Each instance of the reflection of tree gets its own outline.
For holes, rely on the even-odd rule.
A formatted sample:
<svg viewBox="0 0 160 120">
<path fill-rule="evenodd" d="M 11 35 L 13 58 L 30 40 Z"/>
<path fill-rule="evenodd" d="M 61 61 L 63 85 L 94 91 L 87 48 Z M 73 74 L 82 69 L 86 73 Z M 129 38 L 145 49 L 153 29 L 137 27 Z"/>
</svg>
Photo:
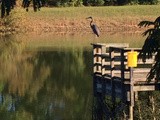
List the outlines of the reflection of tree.
<svg viewBox="0 0 160 120">
<path fill-rule="evenodd" d="M 42 84 L 45 79 L 49 74 L 49 68 L 44 65 L 42 65 L 39 67 L 36 62 L 36 58 L 33 57 L 34 53 L 23 53 L 24 46 L 22 46 L 22 43 L 19 43 L 15 41 L 9 40 L 8 41 L 4 41 L 4 45 L 1 45 L 5 48 L 2 50 L 1 57 L 1 62 L 0 66 L 4 69 L 1 69 L 1 76 L 3 76 L 2 81 L 8 82 L 9 92 L 12 93 L 18 93 L 18 95 L 23 96 L 24 96 L 26 91 L 28 90 L 32 90 L 32 91 L 28 93 L 34 95 L 31 97 L 35 96 L 35 91 L 38 92 L 41 87 L 40 83 Z M 32 87 L 33 85 L 34 83 L 34 88 Z M 31 89 L 34 89 L 34 92 L 33 90 Z M 38 66 L 38 71 L 37 69 Z M 37 76 L 38 73 L 38 78 Z M 34 61 L 35 63 L 33 63 Z"/>
<path fill-rule="evenodd" d="M 146 120 L 144 119 L 150 120 L 159 119 L 160 111 L 160 104 L 159 99 L 160 101 L 159 92 L 160 91 L 156 91 L 150 92 L 150 91 L 148 92 L 140 92 L 139 95 L 139 99 L 140 100 L 136 101 L 134 114 L 135 114 L 134 117 L 135 119 L 139 119 Z"/>
<path fill-rule="evenodd" d="M 9 116 L 3 119 L 23 119 L 25 120 L 40 119 L 44 120 L 45 119 L 51 120 L 55 118 L 56 119 L 77 119 L 89 119 L 91 115 L 87 115 L 91 112 L 88 108 L 91 107 L 90 100 L 90 90 L 92 85 L 91 82 L 89 71 L 86 66 L 86 61 L 88 61 L 89 55 L 88 58 L 84 58 L 84 56 L 87 52 L 86 53 L 81 50 L 70 50 L 59 52 L 24 52 L 22 43 L 12 41 L 12 44 L 5 41 L 7 43 L 1 44 L 3 49 L 0 54 L 0 85 L 1 91 L 4 101 L 0 103 L 0 115 L 3 114 Z M 13 105 L 15 109 L 11 112 L 7 109 L 9 105 Z M 4 103 L 8 101 L 8 104 Z M 0 119 L 3 118 L 1 115 Z M 91 64 L 87 64 L 89 66 Z"/>
<path fill-rule="evenodd" d="M 2 98 L 5 98 L 0 107 L 0 113 L 3 113 L 8 114 L 7 110 L 8 111 L 9 111 L 8 107 L 13 104 L 16 106 L 16 110 L 17 110 L 19 105 L 15 105 L 21 100 L 15 96 L 20 96 L 25 97 L 26 95 L 28 96 L 28 100 L 32 100 L 37 98 L 37 94 L 41 88 L 44 84 L 44 82 L 49 74 L 50 74 L 50 69 L 43 64 L 39 67 L 38 63 L 37 62 L 37 58 L 32 56 L 36 54 L 35 53 L 25 52 L 24 54 L 23 50 L 25 46 L 22 45 L 24 44 L 13 40 L 9 40 L 8 41 L 9 37 L 2 42 L 1 43 L 0 63 L 0 82 L 2 83 L 1 87 L 5 89 L 1 90 L 2 94 Z M 16 114 L 18 114 L 22 113 L 28 115 L 24 108 L 22 111 L 16 112 Z M 11 96 L 11 98 L 10 98 L 6 96 Z M 21 116 L 22 119 L 25 116 Z M 8 94 L 9 91 L 11 95 Z M 14 103 L 13 101 L 14 98 Z"/>
<path fill-rule="evenodd" d="M 64 52 L 57 53 L 59 52 L 53 52 L 43 53 L 43 58 L 41 53 L 41 58 L 46 59 L 45 61 L 52 66 L 51 75 L 49 79 L 50 79 L 46 84 L 46 85 L 48 92 L 53 94 L 52 98 L 47 99 L 51 101 L 50 110 L 51 113 L 55 113 L 55 115 L 60 116 L 63 118 L 70 119 L 77 119 L 77 117 L 83 117 L 78 119 L 84 119 L 84 115 L 87 118 L 91 117 L 87 114 L 92 111 L 89 111 L 89 106 L 88 106 L 90 101 L 89 94 L 90 88 L 87 87 L 91 86 L 89 87 L 93 86 L 89 83 L 91 83 L 90 77 L 89 79 L 90 74 L 88 74 L 88 68 L 86 71 L 85 67 L 84 54 L 82 50 L 73 50 L 72 52 L 68 51 Z M 91 103 L 90 106 L 91 108 Z"/>
</svg>

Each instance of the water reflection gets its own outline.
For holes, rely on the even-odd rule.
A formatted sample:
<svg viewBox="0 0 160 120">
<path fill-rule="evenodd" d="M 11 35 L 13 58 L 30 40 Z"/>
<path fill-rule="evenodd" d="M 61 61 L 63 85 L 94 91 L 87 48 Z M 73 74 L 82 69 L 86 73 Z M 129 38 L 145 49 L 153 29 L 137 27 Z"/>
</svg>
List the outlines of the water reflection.
<svg viewBox="0 0 160 120">
<path fill-rule="evenodd" d="M 90 36 L 83 34 L 84 35 L 79 34 L 66 35 L 45 34 L 43 35 L 30 35 L 32 36 L 25 35 L 9 36 L 1 37 L 0 52 L 0 119 L 5 120 L 72 120 L 90 120 L 92 115 L 91 116 L 92 98 L 92 78 L 91 74 L 92 70 L 92 54 L 91 47 L 90 43 L 97 42 L 103 42 L 107 43 L 114 42 L 129 42 L 131 46 L 135 46 L 138 47 L 142 45 L 143 41 L 138 42 L 134 43 L 135 35 L 126 36 L 121 34 L 112 36 L 113 35 L 103 35 L 98 39 L 91 35 Z M 139 39 L 142 37 L 138 37 L 135 39 Z"/>
<path fill-rule="evenodd" d="M 89 69 L 92 64 L 88 61 L 91 56 L 89 52 L 82 49 L 73 49 L 66 51 L 25 51 L 26 46 L 21 45 L 21 43 L 13 40 L 10 37 L 8 42 L 3 44 L 4 49 L 5 50 L 1 51 L 0 58 L 1 59 L 0 64 L 0 119 L 7 120 L 21 119 L 26 120 L 47 120 L 60 120 L 64 119 L 68 120 L 73 119 L 90 119 L 90 110 L 91 104 L 90 100 L 91 94 L 91 72 Z M 15 44 L 7 44 L 12 41 Z M 21 52 L 19 48 L 19 47 L 21 47 Z"/>
<path fill-rule="evenodd" d="M 28 45 L 29 49 L 38 49 L 43 48 L 43 50 L 45 50 L 49 48 L 55 48 L 59 50 L 62 49 L 79 49 L 79 48 L 91 50 L 91 43 L 129 43 L 129 46 L 132 47 L 142 47 L 143 43 L 145 39 L 141 34 L 141 32 L 135 33 L 122 33 L 124 32 L 118 33 L 102 33 L 100 37 L 99 38 L 95 37 L 95 35 L 91 33 L 87 33 L 80 33 L 60 34 L 56 34 L 52 33 L 37 35 L 39 36 L 32 34 L 34 35 L 30 35 L 22 36 L 24 40 L 28 41 L 27 42 L 27 47 Z"/>
</svg>

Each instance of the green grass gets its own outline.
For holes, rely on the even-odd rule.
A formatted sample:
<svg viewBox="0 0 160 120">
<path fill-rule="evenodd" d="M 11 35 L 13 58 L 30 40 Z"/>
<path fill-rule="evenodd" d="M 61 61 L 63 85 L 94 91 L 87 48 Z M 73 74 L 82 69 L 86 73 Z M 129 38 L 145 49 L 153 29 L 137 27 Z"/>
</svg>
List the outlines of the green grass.
<svg viewBox="0 0 160 120">
<path fill-rule="evenodd" d="M 100 31 L 104 32 L 106 28 L 107 29 L 114 29 L 126 30 L 127 26 L 129 28 L 137 29 L 137 26 L 139 22 L 145 20 L 149 20 L 154 21 L 160 14 L 160 5 L 135 5 L 131 6 L 115 6 L 95 7 L 62 7 L 58 8 L 56 7 L 50 8 L 46 7 L 42 7 L 40 11 L 35 12 L 34 13 L 33 8 L 29 8 L 29 12 L 26 12 L 25 9 L 18 9 L 17 16 L 22 15 L 23 15 L 23 18 L 19 19 L 18 25 L 23 24 L 21 23 L 26 23 L 25 26 L 29 26 L 32 27 L 32 26 L 40 23 L 45 30 L 44 25 L 47 24 L 52 28 L 56 28 L 65 27 L 74 28 L 82 30 L 86 29 L 90 30 L 89 26 L 89 22 L 85 18 L 89 16 L 92 16 L 97 25 L 103 30 Z M 39 26 L 36 28 L 41 29 Z M 28 23 L 25 22 L 29 21 L 28 22 Z M 14 17 L 17 18 L 19 17 Z M 25 20 L 27 21 L 22 21 Z"/>
<path fill-rule="evenodd" d="M 42 16 L 47 18 L 48 17 L 61 18 L 73 19 L 74 18 L 78 19 L 83 18 L 87 16 L 93 16 L 97 18 L 108 18 L 112 17 L 121 18 L 130 16 L 131 17 L 142 17 L 147 16 L 152 17 L 159 16 L 160 14 L 160 5 L 136 5 L 132 6 L 115 6 L 97 7 L 73 7 L 55 8 L 41 8 L 41 11 L 39 12 L 34 13 L 31 7 L 30 10 L 28 13 L 28 15 L 38 17 L 42 17 Z M 23 11 L 25 11 L 24 9 Z"/>
</svg>

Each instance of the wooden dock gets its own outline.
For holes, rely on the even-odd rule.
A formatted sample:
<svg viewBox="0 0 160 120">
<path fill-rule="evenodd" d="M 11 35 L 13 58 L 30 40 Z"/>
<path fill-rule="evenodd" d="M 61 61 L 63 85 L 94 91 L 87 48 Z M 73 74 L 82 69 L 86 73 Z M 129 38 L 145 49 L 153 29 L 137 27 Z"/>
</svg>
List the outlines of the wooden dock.
<svg viewBox="0 0 160 120">
<path fill-rule="evenodd" d="M 160 83 L 158 82 L 154 79 L 149 82 L 146 79 L 147 75 L 149 72 L 151 68 L 154 63 L 154 57 L 150 59 L 148 59 L 144 64 L 141 59 L 138 59 L 137 66 L 138 67 L 132 68 L 128 67 L 127 64 L 127 52 L 131 51 L 135 51 L 140 52 L 142 48 L 129 48 L 129 46 L 127 43 L 123 44 L 104 44 L 99 43 L 95 44 L 92 44 L 93 48 L 93 87 L 94 95 L 95 97 L 99 97 L 99 95 L 107 96 L 111 96 L 111 101 L 114 105 L 116 101 L 118 98 L 121 102 L 122 103 L 118 105 L 120 106 L 112 106 L 112 110 L 108 111 L 108 115 L 106 116 L 110 116 L 106 119 L 114 119 L 114 117 L 116 113 L 116 111 L 120 111 L 120 108 L 123 109 L 122 107 L 127 104 L 129 109 L 128 118 L 126 119 L 133 120 L 133 111 L 135 99 L 138 99 L 138 92 L 141 91 L 150 91 L 159 90 L 160 88 Z"/>
</svg>

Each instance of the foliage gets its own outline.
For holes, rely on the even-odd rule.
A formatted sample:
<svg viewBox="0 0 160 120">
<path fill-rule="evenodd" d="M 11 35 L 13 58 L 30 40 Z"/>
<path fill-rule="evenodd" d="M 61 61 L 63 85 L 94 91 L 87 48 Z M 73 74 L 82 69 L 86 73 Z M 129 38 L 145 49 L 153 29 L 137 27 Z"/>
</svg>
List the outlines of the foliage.
<svg viewBox="0 0 160 120">
<path fill-rule="evenodd" d="M 8 16 L 11 10 L 12 9 L 13 9 L 15 4 L 15 0 L 1 0 L 1 18 L 3 18 L 6 14 Z"/>
<path fill-rule="evenodd" d="M 64 7 L 68 7 L 73 6 L 71 7 L 76 6 L 82 6 L 83 2 L 82 0 L 49 0 L 45 3 L 49 6 L 63 7 L 62 6 Z"/>
<path fill-rule="evenodd" d="M 158 3 L 158 0 L 139 0 L 139 4 L 152 4 L 153 5 Z"/>
<path fill-rule="evenodd" d="M 142 58 L 143 62 L 145 62 L 147 58 L 152 58 L 154 54 L 155 56 L 155 63 L 151 69 L 149 74 L 148 74 L 147 78 L 150 82 L 150 80 L 156 78 L 156 80 L 159 80 L 160 76 L 160 50 L 159 52 L 160 46 L 160 17 L 159 17 L 154 21 L 141 21 L 138 25 L 141 27 L 145 27 L 150 26 L 152 25 L 153 27 L 146 30 L 143 34 L 144 36 L 148 36 L 147 37 L 144 44 L 142 48 L 142 50 L 139 54 L 139 57 Z"/>
<path fill-rule="evenodd" d="M 11 9 L 13 9 L 16 4 L 16 0 L 2 0 L 0 1 L 1 3 L 1 18 L 2 18 L 9 15 L 11 11 Z M 40 10 L 40 9 L 42 5 L 43 2 L 44 4 L 44 1 L 42 0 L 32 0 L 32 4 L 34 11 Z M 28 11 L 28 7 L 30 6 L 31 2 L 31 0 L 23 0 L 22 3 L 22 7 L 26 8 L 26 11 Z"/>
<path fill-rule="evenodd" d="M 33 8 L 35 12 L 38 10 L 40 10 L 41 7 L 43 2 L 40 0 L 32 0 L 32 2 Z M 31 0 L 23 0 L 22 5 L 25 9 L 26 7 L 26 11 L 28 11 L 28 7 L 30 6 L 31 2 Z"/>
<path fill-rule="evenodd" d="M 95 6 L 100 6 L 104 5 L 105 1 L 103 0 L 86 0 L 88 1 L 82 0 L 84 1 L 84 5 Z"/>
<path fill-rule="evenodd" d="M 34 11 L 41 10 L 39 9 L 43 6 L 48 6 L 65 7 L 71 7 L 84 6 L 82 5 L 87 6 L 98 6 L 115 5 L 119 5 L 136 4 L 158 4 L 158 0 L 23 0 L 22 3 L 22 7 L 26 9 L 27 12 L 29 7 L 29 6 L 33 6 Z M 1 5 L 1 18 L 2 18 L 9 15 L 11 11 L 14 7 L 16 4 L 16 0 L 2 0 L 0 1 Z"/>
<path fill-rule="evenodd" d="M 150 120 L 159 119 L 160 111 L 160 101 L 159 103 L 160 98 L 159 91 L 154 91 L 150 92 L 152 91 L 146 92 L 146 91 L 144 92 L 139 92 L 138 95 L 138 99 L 135 103 L 134 112 L 134 119 L 137 120 Z"/>
</svg>

